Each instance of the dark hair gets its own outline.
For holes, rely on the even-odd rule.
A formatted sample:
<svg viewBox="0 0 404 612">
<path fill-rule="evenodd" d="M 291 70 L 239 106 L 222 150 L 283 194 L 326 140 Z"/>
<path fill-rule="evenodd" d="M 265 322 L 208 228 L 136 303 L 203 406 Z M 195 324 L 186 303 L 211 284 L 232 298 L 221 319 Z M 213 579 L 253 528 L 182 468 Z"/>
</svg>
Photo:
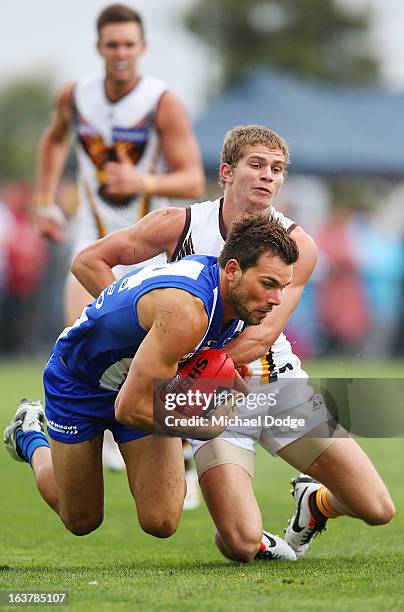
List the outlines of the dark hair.
<svg viewBox="0 0 404 612">
<path fill-rule="evenodd" d="M 139 13 L 134 9 L 122 4 L 114 4 L 106 7 L 98 16 L 96 24 L 98 35 L 100 37 L 102 28 L 106 25 L 112 23 L 134 22 L 138 24 L 141 30 L 142 38 L 144 38 L 144 30 L 143 21 Z"/>
<path fill-rule="evenodd" d="M 290 265 L 296 262 L 299 256 L 299 252 L 296 242 L 279 222 L 263 214 L 256 213 L 252 214 L 245 214 L 233 223 L 218 261 L 221 268 L 224 268 L 229 260 L 234 259 L 238 261 L 242 271 L 256 265 L 257 261 L 262 254 L 268 252 L 275 256 L 279 256 L 286 264 Z"/>
</svg>

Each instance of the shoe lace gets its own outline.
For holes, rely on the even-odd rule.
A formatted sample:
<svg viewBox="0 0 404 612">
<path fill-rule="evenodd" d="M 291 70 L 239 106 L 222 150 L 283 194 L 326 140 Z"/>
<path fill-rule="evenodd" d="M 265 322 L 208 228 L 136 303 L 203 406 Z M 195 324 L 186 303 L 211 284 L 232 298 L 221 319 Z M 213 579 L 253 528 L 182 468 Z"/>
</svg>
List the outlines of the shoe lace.
<svg viewBox="0 0 404 612">
<path fill-rule="evenodd" d="M 319 525 L 317 525 L 313 528 L 308 528 L 304 535 L 302 539 L 302 545 L 308 544 L 319 534 L 326 531 L 326 520 Z"/>
<path fill-rule="evenodd" d="M 279 554 L 267 549 L 266 551 L 260 550 L 258 551 L 255 557 L 256 559 L 265 560 L 278 560 L 282 558 Z"/>
</svg>

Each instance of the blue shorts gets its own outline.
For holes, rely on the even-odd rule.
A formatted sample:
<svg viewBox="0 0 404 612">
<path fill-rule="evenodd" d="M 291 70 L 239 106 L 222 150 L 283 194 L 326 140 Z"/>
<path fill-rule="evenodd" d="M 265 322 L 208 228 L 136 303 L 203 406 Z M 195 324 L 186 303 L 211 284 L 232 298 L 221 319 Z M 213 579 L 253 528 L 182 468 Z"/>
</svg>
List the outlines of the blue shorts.
<svg viewBox="0 0 404 612">
<path fill-rule="evenodd" d="M 50 358 L 44 370 L 45 407 L 48 435 L 55 440 L 65 443 L 72 444 L 90 440 L 107 428 L 111 431 L 116 442 L 123 443 L 143 437 L 147 434 L 120 424 L 116 421 L 114 408 L 117 392 L 105 390 L 82 382 L 70 372 L 68 368 L 61 360 L 60 356 L 54 353 Z"/>
</svg>

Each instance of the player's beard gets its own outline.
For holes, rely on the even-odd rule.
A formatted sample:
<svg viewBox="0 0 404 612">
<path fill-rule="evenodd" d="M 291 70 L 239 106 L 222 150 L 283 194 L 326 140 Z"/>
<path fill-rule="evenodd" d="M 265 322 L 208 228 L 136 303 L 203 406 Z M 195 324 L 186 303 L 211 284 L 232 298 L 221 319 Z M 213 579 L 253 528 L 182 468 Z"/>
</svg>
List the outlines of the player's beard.
<svg viewBox="0 0 404 612">
<path fill-rule="evenodd" d="M 254 310 L 249 305 L 250 300 L 247 293 L 240 288 L 239 284 L 233 288 L 229 294 L 229 299 L 232 306 L 237 315 L 238 318 L 245 322 L 249 325 L 257 325 L 261 323 L 264 317 L 260 317 L 256 314 L 254 314 Z"/>
</svg>

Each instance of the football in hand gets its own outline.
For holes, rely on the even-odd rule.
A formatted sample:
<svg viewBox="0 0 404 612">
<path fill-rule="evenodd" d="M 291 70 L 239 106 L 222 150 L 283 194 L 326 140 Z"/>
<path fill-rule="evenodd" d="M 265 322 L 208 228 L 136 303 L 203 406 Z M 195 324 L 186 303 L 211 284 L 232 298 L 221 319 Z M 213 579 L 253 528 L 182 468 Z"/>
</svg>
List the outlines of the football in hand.
<svg viewBox="0 0 404 612">
<path fill-rule="evenodd" d="M 191 358 L 179 366 L 176 376 L 166 385 L 163 398 L 166 406 L 187 417 L 196 416 L 206 417 L 223 403 L 234 383 L 235 373 L 235 367 L 233 361 L 224 351 L 217 349 L 207 349 L 197 353 Z"/>
</svg>

